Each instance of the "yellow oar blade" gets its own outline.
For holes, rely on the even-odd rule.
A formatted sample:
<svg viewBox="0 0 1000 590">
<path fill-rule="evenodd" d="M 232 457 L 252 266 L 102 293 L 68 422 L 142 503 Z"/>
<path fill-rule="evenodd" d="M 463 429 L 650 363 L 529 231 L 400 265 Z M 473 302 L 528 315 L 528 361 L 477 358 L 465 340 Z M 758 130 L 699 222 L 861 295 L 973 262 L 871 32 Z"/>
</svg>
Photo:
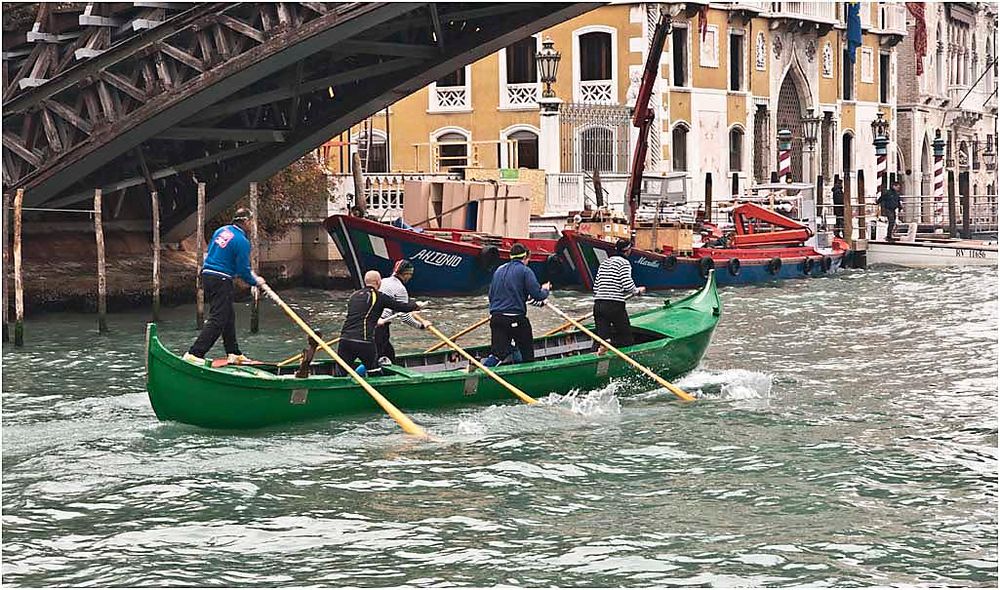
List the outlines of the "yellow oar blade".
<svg viewBox="0 0 1000 590">
<path fill-rule="evenodd" d="M 266 283 L 261 289 L 305 332 L 340 366 L 344 369 L 361 388 L 365 390 L 388 415 L 394 419 L 407 434 L 429 438 L 426 432 L 390 402 L 354 371 L 354 369 L 338 355 L 286 304 L 280 298 Z"/>
<path fill-rule="evenodd" d="M 465 358 L 472 364 L 513 393 L 513 394 L 526 403 L 531 404 L 538 403 L 535 399 L 530 396 L 498 375 L 480 362 L 432 325 L 428 325 L 428 330 L 441 339 L 443 343 L 449 346 Z M 415 317 L 420 317 L 416 314 L 411 314 Z"/>
<path fill-rule="evenodd" d="M 557 308 L 550 302 L 546 300 L 546 305 L 562 318 L 590 337 L 596 342 L 615 354 L 622 359 L 655 381 L 682 400 L 687 401 L 695 401 L 694 397 L 672 384 L 619 350 L 584 326 L 578 321 L 574 320 Z"/>
</svg>

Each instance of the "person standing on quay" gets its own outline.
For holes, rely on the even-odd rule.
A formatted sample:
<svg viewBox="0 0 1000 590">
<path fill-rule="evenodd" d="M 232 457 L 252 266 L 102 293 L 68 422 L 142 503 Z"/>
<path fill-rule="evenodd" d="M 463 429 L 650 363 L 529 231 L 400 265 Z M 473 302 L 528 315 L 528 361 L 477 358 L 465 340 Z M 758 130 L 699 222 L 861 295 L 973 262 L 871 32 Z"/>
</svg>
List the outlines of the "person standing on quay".
<svg viewBox="0 0 1000 590">
<path fill-rule="evenodd" d="M 235 289 L 233 281 L 237 275 L 249 285 L 263 286 L 267 282 L 252 271 L 250 263 L 251 244 L 247 236 L 248 225 L 253 216 L 249 209 L 240 208 L 235 213 L 231 224 L 219 228 L 213 233 L 201 273 L 206 297 L 209 305 L 208 317 L 200 334 L 183 359 L 194 364 L 205 364 L 205 356 L 221 335 L 229 363 L 242 364 L 250 360 L 241 353 L 236 337 L 234 299 Z"/>
<path fill-rule="evenodd" d="M 897 240 L 893 236 L 897 218 L 897 213 L 902 207 L 899 190 L 902 186 L 898 181 L 893 183 L 889 189 L 882 192 L 876 203 L 881 209 L 881 214 L 886 217 L 888 221 L 888 225 L 886 237 L 886 242 L 893 242 Z"/>
<path fill-rule="evenodd" d="M 835 178 L 832 193 L 833 207 L 835 218 L 835 235 L 842 238 L 844 237 L 844 192 L 842 179 L 839 176 Z"/>
<path fill-rule="evenodd" d="M 632 245 L 628 239 L 619 239 L 616 244 L 614 254 L 601 262 L 594 283 L 595 300 L 593 313 L 597 335 L 605 340 L 609 340 L 614 347 L 632 346 L 634 340 L 625 301 L 627 297 L 644 293 L 646 287 L 637 287 L 633 281 L 631 265 L 628 258 Z"/>
</svg>

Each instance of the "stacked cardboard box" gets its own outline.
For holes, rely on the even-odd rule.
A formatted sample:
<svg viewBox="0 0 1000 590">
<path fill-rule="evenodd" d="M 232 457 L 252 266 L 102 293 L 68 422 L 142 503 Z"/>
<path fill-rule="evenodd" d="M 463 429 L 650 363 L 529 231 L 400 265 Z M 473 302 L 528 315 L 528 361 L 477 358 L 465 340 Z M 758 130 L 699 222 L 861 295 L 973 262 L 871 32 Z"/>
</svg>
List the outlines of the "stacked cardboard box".
<svg viewBox="0 0 1000 590">
<path fill-rule="evenodd" d="M 429 229 L 446 228 L 463 229 L 510 237 L 528 237 L 531 211 L 531 187 L 523 183 L 496 183 L 465 181 L 407 181 L 404 185 L 404 203 L 403 218 L 408 224 Z"/>
</svg>

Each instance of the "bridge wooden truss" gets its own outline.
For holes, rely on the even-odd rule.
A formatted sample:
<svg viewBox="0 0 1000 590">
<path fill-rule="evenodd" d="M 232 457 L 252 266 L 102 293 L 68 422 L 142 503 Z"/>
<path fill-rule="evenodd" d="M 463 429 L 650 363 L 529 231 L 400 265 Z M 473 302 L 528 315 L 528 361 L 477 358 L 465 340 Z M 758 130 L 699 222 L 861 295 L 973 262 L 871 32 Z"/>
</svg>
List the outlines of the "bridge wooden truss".
<svg viewBox="0 0 1000 590">
<path fill-rule="evenodd" d="M 118 198 L 116 209 L 141 218 L 149 215 L 148 192 L 158 191 L 168 240 L 188 236 L 194 227 L 195 182 L 208 183 L 208 215 L 219 212 L 245 193 L 249 182 L 264 180 L 331 137 L 446 74 L 522 38 L 594 8 L 594 3 L 342 3 L 288 2 L 179 4 L 158 2 L 126 4 L 99 3 L 64 5 L 41 4 L 18 32 L 4 35 L 2 164 L 4 189 L 25 188 L 25 205 L 67 208 L 92 198 L 94 187 Z"/>
</svg>

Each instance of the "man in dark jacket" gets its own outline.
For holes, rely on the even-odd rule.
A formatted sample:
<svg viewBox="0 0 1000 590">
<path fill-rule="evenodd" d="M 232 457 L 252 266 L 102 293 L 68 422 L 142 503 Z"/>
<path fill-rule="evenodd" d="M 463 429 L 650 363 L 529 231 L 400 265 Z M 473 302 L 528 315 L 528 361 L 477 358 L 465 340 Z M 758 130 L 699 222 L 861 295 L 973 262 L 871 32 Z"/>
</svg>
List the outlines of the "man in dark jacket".
<svg viewBox="0 0 1000 590">
<path fill-rule="evenodd" d="M 893 235 L 896 224 L 897 217 L 897 213 L 902 207 L 899 191 L 902 185 L 897 181 L 892 184 L 891 188 L 882 192 L 876 203 L 881 209 L 881 214 L 887 218 L 888 222 L 886 241 L 891 242 L 896 241 Z"/>
<path fill-rule="evenodd" d="M 495 366 L 507 358 L 511 351 L 511 342 L 514 342 L 523 362 L 532 362 L 534 358 L 533 337 L 532 328 L 527 316 L 526 302 L 530 298 L 534 304 L 541 305 L 549 295 L 550 283 L 540 285 L 532 270 L 527 266 L 528 250 L 519 243 L 512 246 L 510 252 L 510 261 L 497 268 L 493 275 L 489 291 L 489 302 L 491 337 L 491 354 L 483 363 L 488 366 Z"/>
<path fill-rule="evenodd" d="M 379 291 L 381 284 L 381 277 L 378 271 L 370 270 L 364 276 L 365 287 L 352 293 L 348 300 L 348 311 L 340 336 L 337 354 L 350 364 L 359 359 L 365 369 L 357 371 L 361 374 L 380 371 L 377 361 L 377 349 L 374 341 L 376 325 L 385 309 L 401 312 L 410 312 L 420 310 L 420 304 L 413 302 L 401 302 Z M 338 369 L 338 375 L 342 376 L 346 374 Z"/>
<path fill-rule="evenodd" d="M 835 236 L 844 237 L 844 196 L 843 181 L 838 175 L 834 181 L 832 191 L 833 209 L 835 217 Z"/>
<path fill-rule="evenodd" d="M 209 305 L 208 317 L 200 334 L 183 359 L 194 364 L 205 364 L 204 358 L 221 334 L 229 363 L 239 364 L 250 361 L 241 353 L 236 337 L 233 281 L 237 275 L 250 286 L 266 284 L 264 279 L 252 272 L 250 262 L 251 246 L 246 234 L 253 213 L 248 209 L 241 208 L 236 211 L 231 224 L 221 227 L 215 231 L 210 242 L 202 270 L 204 292 Z"/>
</svg>

